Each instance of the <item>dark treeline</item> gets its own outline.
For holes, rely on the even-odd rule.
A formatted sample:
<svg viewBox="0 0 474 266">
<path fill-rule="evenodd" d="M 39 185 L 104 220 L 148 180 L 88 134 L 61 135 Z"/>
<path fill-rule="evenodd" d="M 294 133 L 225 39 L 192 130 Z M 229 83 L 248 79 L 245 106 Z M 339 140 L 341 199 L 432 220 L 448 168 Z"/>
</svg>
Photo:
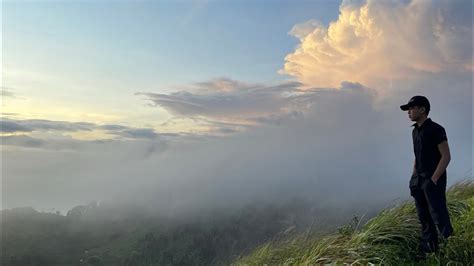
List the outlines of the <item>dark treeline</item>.
<svg viewBox="0 0 474 266">
<path fill-rule="evenodd" d="M 138 206 L 119 206 L 112 204 L 98 204 L 94 202 L 87 205 L 74 207 L 67 214 L 39 212 L 30 207 L 18 208 L 1 211 L 2 229 L 2 248 L 1 261 L 2 265 L 146 265 L 154 264 L 165 265 L 221 265 L 228 264 L 238 257 L 250 252 L 256 247 L 269 240 L 280 239 L 296 233 L 310 232 L 314 233 L 328 231 L 349 221 L 353 215 L 362 213 L 354 209 L 348 210 L 321 208 L 308 200 L 294 199 L 282 204 L 250 204 L 240 209 L 216 209 L 198 212 L 192 216 L 180 217 L 162 216 L 145 211 Z M 377 211 L 365 215 L 366 219 Z"/>
</svg>

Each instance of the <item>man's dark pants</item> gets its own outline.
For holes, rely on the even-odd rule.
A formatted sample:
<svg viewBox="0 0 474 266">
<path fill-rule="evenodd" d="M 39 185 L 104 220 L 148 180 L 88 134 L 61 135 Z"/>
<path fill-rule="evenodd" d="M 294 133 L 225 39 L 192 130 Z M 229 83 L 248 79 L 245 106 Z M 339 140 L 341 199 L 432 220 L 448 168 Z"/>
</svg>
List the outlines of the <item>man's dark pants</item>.
<svg viewBox="0 0 474 266">
<path fill-rule="evenodd" d="M 431 179 L 431 175 L 422 173 L 421 174 L 413 175 L 410 180 L 410 193 L 414 198 L 419 219 L 422 229 L 420 247 L 424 252 L 438 251 L 438 233 L 436 227 L 436 225 L 441 235 L 445 238 L 449 237 L 454 232 L 451 224 L 448 210 L 446 204 L 446 197 L 445 193 L 446 187 L 446 174 L 443 174 L 438 180 L 436 185 Z"/>
</svg>

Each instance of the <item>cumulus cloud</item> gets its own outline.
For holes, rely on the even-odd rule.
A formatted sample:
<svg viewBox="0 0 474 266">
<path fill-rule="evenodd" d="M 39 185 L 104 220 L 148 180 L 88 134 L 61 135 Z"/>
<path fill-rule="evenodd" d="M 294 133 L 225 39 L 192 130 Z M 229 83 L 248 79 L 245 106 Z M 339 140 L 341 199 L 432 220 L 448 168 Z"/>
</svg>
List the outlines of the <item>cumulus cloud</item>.
<svg viewBox="0 0 474 266">
<path fill-rule="evenodd" d="M 472 71 L 472 1 L 425 1 L 421 0 L 405 1 L 369 1 L 346 1 L 341 4 L 339 18 L 327 27 L 314 20 L 295 25 L 289 33 L 299 39 L 300 43 L 296 50 L 285 57 L 285 64 L 280 73 L 291 75 L 307 86 L 337 87 L 342 81 L 351 81 L 373 86 L 379 81 L 415 77 L 424 72 L 435 73 L 447 71 Z"/>
</svg>

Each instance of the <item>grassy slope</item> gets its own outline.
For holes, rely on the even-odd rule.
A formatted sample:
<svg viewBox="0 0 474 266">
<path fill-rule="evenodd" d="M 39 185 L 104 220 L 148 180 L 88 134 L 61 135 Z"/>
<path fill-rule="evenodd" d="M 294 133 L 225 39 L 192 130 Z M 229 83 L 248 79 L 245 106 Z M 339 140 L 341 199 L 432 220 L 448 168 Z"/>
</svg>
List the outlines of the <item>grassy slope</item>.
<svg viewBox="0 0 474 266">
<path fill-rule="evenodd" d="M 366 265 L 370 263 L 388 265 L 447 265 L 471 265 L 474 261 L 474 179 L 468 179 L 451 186 L 447 191 L 448 206 L 455 233 L 449 238 L 446 246 L 442 245 L 439 254 L 430 254 L 425 262 L 413 263 L 417 251 L 418 237 L 420 233 L 420 226 L 416 213 L 416 209 L 412 201 L 406 202 L 392 208 L 383 211 L 363 225 L 359 224 L 357 218 L 350 224 L 340 228 L 335 232 L 324 237 L 301 235 L 296 236 L 291 240 L 267 243 L 255 250 L 251 254 L 236 261 L 233 265 L 300 265 L 358 263 Z"/>
</svg>

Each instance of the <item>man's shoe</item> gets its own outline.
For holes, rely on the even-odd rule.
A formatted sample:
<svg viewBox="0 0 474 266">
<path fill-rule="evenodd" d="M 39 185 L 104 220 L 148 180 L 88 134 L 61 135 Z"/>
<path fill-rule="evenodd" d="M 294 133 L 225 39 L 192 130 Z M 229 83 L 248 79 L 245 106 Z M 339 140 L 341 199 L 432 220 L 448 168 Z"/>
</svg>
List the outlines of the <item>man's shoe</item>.
<svg viewBox="0 0 474 266">
<path fill-rule="evenodd" d="M 421 251 L 417 253 L 414 258 L 414 262 L 421 262 L 426 260 L 427 258 L 427 257 L 426 253 L 425 253 Z"/>
<path fill-rule="evenodd" d="M 416 254 L 414 255 L 413 260 L 416 262 L 421 262 L 426 260 L 427 259 L 427 255 L 423 248 L 422 241 L 420 240 L 417 250 Z"/>
<path fill-rule="evenodd" d="M 448 238 L 454 234 L 454 231 L 452 227 L 450 226 L 448 227 L 447 227 L 441 232 L 440 233 L 440 238 L 448 239 Z"/>
<path fill-rule="evenodd" d="M 439 239 L 439 245 L 444 249 L 445 249 L 449 242 L 449 238 L 450 237 L 446 238 L 442 236 L 440 236 Z"/>
<path fill-rule="evenodd" d="M 432 241 L 428 242 L 422 241 L 420 243 L 420 250 L 425 253 L 431 253 L 436 252 L 439 250 L 439 246 L 437 241 Z"/>
</svg>

